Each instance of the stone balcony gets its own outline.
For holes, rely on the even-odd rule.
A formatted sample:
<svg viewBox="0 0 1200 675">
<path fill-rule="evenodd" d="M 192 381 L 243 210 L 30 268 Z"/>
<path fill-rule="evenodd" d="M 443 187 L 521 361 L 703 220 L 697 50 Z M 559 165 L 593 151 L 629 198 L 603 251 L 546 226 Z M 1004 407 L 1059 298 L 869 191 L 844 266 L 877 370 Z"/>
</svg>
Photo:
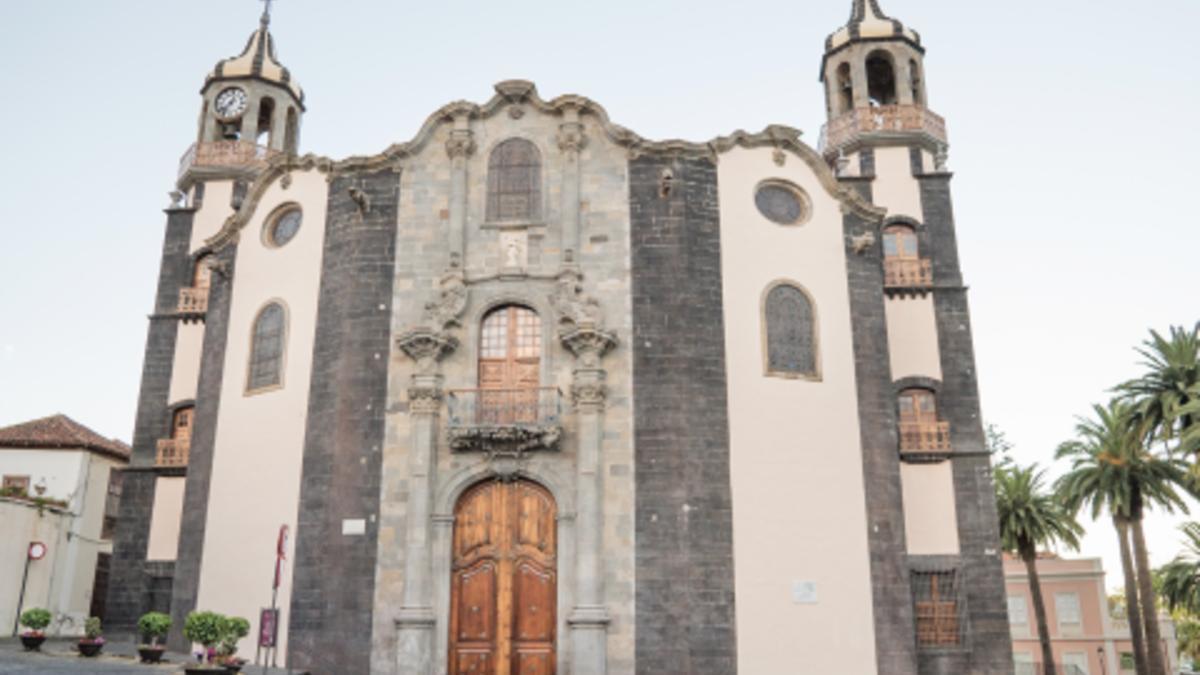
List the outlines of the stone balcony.
<svg viewBox="0 0 1200 675">
<path fill-rule="evenodd" d="M 912 105 L 886 105 L 855 109 L 835 118 L 822 127 L 818 148 L 826 158 L 834 158 L 841 152 L 853 151 L 866 140 L 908 139 L 915 136 L 926 141 L 931 148 L 943 147 L 948 142 L 944 118 L 922 106 Z"/>
<path fill-rule="evenodd" d="M 187 466 L 190 446 L 190 438 L 167 438 L 157 440 L 156 465 L 160 467 L 180 467 Z"/>
<path fill-rule="evenodd" d="M 562 393 L 554 387 L 506 389 L 461 389 L 447 391 L 447 405 L 449 444 L 453 451 L 483 451 L 493 454 L 521 454 L 527 451 L 540 449 L 557 450 L 562 433 Z"/>
<path fill-rule="evenodd" d="M 265 166 L 268 160 L 279 152 L 268 147 L 235 140 L 224 140 L 220 141 L 200 142 L 192 145 L 179 160 L 178 178 L 181 179 L 194 168 L 259 169 Z"/>
<path fill-rule="evenodd" d="M 933 282 L 931 261 L 926 259 L 885 258 L 884 263 L 884 285 L 886 289 L 899 290 L 912 289 L 916 290 L 932 288 Z"/>
<path fill-rule="evenodd" d="M 951 450 L 951 444 L 949 422 L 944 421 L 928 422 L 907 422 L 901 421 L 899 425 L 900 439 L 900 450 L 902 454 L 948 454 Z"/>
<path fill-rule="evenodd" d="M 181 315 L 202 315 L 207 311 L 208 292 L 208 288 L 204 288 L 184 287 L 179 290 L 179 295 L 177 307 L 177 313 Z"/>
</svg>

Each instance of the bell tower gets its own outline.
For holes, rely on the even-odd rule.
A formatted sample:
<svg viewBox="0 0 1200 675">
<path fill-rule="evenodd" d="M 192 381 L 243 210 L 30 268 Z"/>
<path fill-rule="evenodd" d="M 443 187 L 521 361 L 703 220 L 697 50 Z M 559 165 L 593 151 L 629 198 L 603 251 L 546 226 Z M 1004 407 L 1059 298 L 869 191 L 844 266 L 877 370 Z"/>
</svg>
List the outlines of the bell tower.
<svg viewBox="0 0 1200 675">
<path fill-rule="evenodd" d="M 207 76 L 202 91 L 203 103 L 197 140 L 200 145 L 225 141 L 256 146 L 263 152 L 297 154 L 301 118 L 304 111 L 304 94 L 288 70 L 277 60 L 274 40 L 269 30 L 270 15 L 267 1 L 258 28 L 250 36 L 240 55 L 221 60 Z"/>
</svg>

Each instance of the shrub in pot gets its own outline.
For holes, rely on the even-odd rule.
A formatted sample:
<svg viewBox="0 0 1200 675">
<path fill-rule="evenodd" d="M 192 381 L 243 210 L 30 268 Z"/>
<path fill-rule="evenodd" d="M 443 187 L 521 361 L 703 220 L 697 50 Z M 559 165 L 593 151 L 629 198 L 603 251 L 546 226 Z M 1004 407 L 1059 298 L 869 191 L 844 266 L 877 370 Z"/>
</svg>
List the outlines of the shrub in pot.
<svg viewBox="0 0 1200 675">
<path fill-rule="evenodd" d="M 21 634 L 21 641 L 26 651 L 40 650 L 40 646 L 46 639 L 44 630 L 49 624 L 52 617 L 48 610 L 40 608 L 32 608 L 21 613 L 19 623 L 29 629 Z"/>
<path fill-rule="evenodd" d="M 81 655 L 87 657 L 94 657 L 98 655 L 102 649 L 105 641 L 102 635 L 102 631 L 101 620 L 97 617 L 89 617 L 85 623 L 85 636 L 77 644 L 77 648 Z"/>
<path fill-rule="evenodd" d="M 169 615 L 158 612 L 148 612 L 140 617 L 138 623 L 139 632 L 148 643 L 139 644 L 138 649 L 140 660 L 144 663 L 156 663 L 160 661 L 165 650 L 165 646 L 159 644 L 161 639 L 167 635 L 172 625 L 172 621 Z"/>
<path fill-rule="evenodd" d="M 239 617 L 227 617 L 216 612 L 205 611 L 189 613 L 184 626 L 184 634 L 191 642 L 203 645 L 205 651 L 197 653 L 197 660 L 201 664 L 186 669 L 186 673 L 209 673 L 222 670 L 238 673 L 244 661 L 234 656 L 238 640 L 249 634 L 249 621 Z"/>
<path fill-rule="evenodd" d="M 250 625 L 247 619 L 240 617 L 226 617 L 222 626 L 222 637 L 217 650 L 217 661 L 224 666 L 228 672 L 237 673 L 246 661 L 235 656 L 239 640 L 249 635 Z"/>
</svg>

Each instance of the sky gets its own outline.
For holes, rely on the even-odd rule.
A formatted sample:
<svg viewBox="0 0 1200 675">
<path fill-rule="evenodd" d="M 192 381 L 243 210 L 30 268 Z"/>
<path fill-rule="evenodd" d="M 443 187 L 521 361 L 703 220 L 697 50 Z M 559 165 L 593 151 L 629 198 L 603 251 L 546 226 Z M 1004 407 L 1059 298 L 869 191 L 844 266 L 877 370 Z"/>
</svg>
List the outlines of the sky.
<svg viewBox="0 0 1200 675">
<path fill-rule="evenodd" d="M 1054 447 L 1071 437 L 1075 418 L 1109 397 L 1111 386 L 1140 373 L 1134 347 L 1155 330 L 1200 321 L 1196 289 L 1200 131 L 1188 121 L 1200 110 L 1200 71 L 1193 66 L 1200 5 L 1196 0 L 1007 0 L 1000 2 L 881 0 L 884 11 L 920 31 L 926 49 L 925 74 L 930 107 L 947 119 L 958 241 L 970 298 L 984 419 L 1005 431 L 1020 463 L 1040 462 L 1055 477 Z M 0 426 L 61 412 L 107 435 L 130 440 L 167 206 L 180 156 L 194 139 L 204 76 L 218 60 L 238 53 L 257 24 L 261 4 L 252 0 L 61 0 L 54 2 L 0 1 Z M 336 157 L 374 153 L 413 136 L 430 113 L 452 100 L 487 101 L 498 80 L 533 79 L 544 98 L 576 92 L 604 104 L 612 120 L 647 137 L 704 140 L 741 128 L 754 131 L 774 122 L 796 126 L 814 146 L 825 116 L 822 89 L 817 79 L 825 36 L 846 21 L 851 0 L 709 2 L 705 0 L 440 2 L 278 0 L 271 20 L 279 57 L 307 92 L 301 150 Z M 1110 588 L 1120 585 L 1116 540 L 1109 524 L 1087 520 L 1083 555 L 1104 557 Z M 1154 513 L 1146 523 L 1153 564 L 1162 564 L 1178 552 L 1180 519 Z"/>
</svg>

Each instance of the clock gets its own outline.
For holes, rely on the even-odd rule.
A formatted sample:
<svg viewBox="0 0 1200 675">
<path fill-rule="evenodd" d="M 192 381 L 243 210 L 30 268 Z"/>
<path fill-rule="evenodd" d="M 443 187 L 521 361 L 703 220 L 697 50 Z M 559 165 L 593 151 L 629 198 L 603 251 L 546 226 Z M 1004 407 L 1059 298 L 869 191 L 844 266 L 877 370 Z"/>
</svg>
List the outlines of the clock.
<svg viewBox="0 0 1200 675">
<path fill-rule="evenodd" d="M 230 121 L 239 118 L 245 110 L 247 105 L 247 93 L 239 87 L 229 87 L 222 90 L 215 99 L 213 106 L 218 118 L 224 121 Z"/>
</svg>

